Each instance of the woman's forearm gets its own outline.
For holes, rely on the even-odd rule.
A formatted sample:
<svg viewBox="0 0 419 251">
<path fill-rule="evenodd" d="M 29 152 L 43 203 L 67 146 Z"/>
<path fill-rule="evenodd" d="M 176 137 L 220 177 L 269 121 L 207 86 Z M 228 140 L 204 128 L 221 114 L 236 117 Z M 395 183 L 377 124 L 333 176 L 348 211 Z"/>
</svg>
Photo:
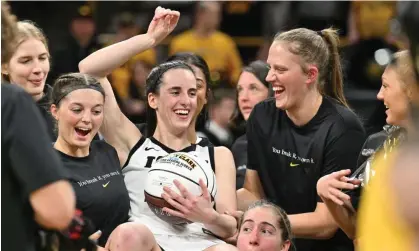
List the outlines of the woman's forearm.
<svg viewBox="0 0 419 251">
<path fill-rule="evenodd" d="M 225 239 L 231 237 L 236 233 L 237 229 L 237 223 L 236 219 L 232 216 L 225 214 L 221 214 L 217 212 L 215 212 L 214 220 L 210 223 L 206 224 L 204 224 L 206 229 L 210 231 L 215 235 L 220 238 Z"/>
<path fill-rule="evenodd" d="M 345 232 L 345 233 L 350 239 L 354 239 L 355 238 L 356 222 L 356 215 L 348 210 L 348 209 L 333 202 L 333 201 L 325 199 L 322 198 L 329 211 L 333 217 L 340 229 Z"/>
<path fill-rule="evenodd" d="M 138 35 L 124 41 L 108 46 L 97 51 L 91 54 L 79 63 L 79 68 L 80 72 L 89 74 L 95 77 L 102 78 L 107 76 L 114 70 L 124 64 L 128 61 L 134 56 L 155 46 L 155 41 L 152 37 L 147 34 L 141 34 L 143 35 Z"/>
</svg>

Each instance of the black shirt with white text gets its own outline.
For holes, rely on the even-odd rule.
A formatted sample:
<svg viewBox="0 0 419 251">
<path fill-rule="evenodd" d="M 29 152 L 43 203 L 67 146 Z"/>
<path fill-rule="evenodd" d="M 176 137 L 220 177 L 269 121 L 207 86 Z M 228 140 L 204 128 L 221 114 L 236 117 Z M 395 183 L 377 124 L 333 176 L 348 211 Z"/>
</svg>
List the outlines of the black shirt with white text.
<svg viewBox="0 0 419 251">
<path fill-rule="evenodd" d="M 285 111 L 276 108 L 275 99 L 268 99 L 255 106 L 247 123 L 248 157 L 248 169 L 252 169 L 257 171 L 267 199 L 271 200 L 281 207 L 289 214 L 299 214 L 315 211 L 318 202 L 322 202 L 316 191 L 317 180 L 323 176 L 342 169 L 356 169 L 357 158 L 365 139 L 365 133 L 360 121 L 354 113 L 347 108 L 328 98 L 324 98 L 316 115 L 305 126 L 297 126 L 290 120 Z M 341 230 L 338 230 L 334 237 L 328 240 L 295 239 L 296 248 L 300 251 L 328 251 L 353 250 L 352 243 Z"/>
</svg>

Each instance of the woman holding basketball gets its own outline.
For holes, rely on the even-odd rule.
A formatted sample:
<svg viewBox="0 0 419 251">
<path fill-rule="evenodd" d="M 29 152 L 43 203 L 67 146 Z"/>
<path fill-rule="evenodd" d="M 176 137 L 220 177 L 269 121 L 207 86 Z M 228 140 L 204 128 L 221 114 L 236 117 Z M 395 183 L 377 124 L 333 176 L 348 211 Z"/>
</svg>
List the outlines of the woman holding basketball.
<svg viewBox="0 0 419 251">
<path fill-rule="evenodd" d="M 148 128 L 147 133 L 153 137 L 145 138 L 134 124 L 127 119 L 120 110 L 117 104 L 110 84 L 106 77 L 113 69 L 126 62 L 134 55 L 155 46 L 173 30 L 179 20 L 179 13 L 158 7 L 149 28 L 147 34 L 136 36 L 127 40 L 102 49 L 90 55 L 79 64 L 81 72 L 88 73 L 98 78 L 106 92 L 106 98 L 104 110 L 106 114 L 101 131 L 106 141 L 113 145 L 117 151 L 120 160 L 125 164 L 123 170 L 125 181 L 131 200 L 130 221 L 143 224 L 149 228 L 153 234 L 155 239 L 145 239 L 153 250 L 176 250 L 176 246 L 188 250 L 216 250 L 223 242 L 212 235 L 204 232 L 203 227 L 213 234 L 222 238 L 232 237 L 236 230 L 237 223 L 234 217 L 224 214 L 225 211 L 236 210 L 235 180 L 235 168 L 231 152 L 225 148 L 216 148 L 191 144 L 188 138 L 188 129 L 194 117 L 197 107 L 197 82 L 193 69 L 187 64 L 180 61 L 167 62 L 154 68 L 147 79 L 146 88 L 148 101 L 147 120 Z M 211 164 L 215 173 L 218 189 L 218 193 L 215 199 L 216 210 L 214 210 L 207 194 L 201 197 L 191 196 L 180 183 L 175 183 L 182 192 L 182 196 L 169 189 L 165 191 L 164 198 L 178 211 L 163 209 L 170 214 L 184 218 L 194 223 L 179 228 L 161 220 L 149 209 L 144 199 L 144 187 L 149 169 L 158 158 L 173 152 L 191 152 Z M 201 182 L 202 191 L 206 191 Z"/>
<path fill-rule="evenodd" d="M 199 127 L 203 126 L 207 112 L 205 107 L 207 103 L 210 92 L 209 86 L 210 80 L 210 74 L 208 66 L 205 60 L 200 56 L 196 54 L 188 52 L 181 52 L 175 54 L 168 58 L 166 62 L 175 61 L 182 61 L 188 64 L 194 71 L 196 77 L 197 85 L 197 110 L 191 123 L 188 130 L 188 138 L 191 143 L 195 143 L 203 146 L 212 145 L 208 139 L 204 138 L 198 137 L 196 132 Z M 147 124 L 146 123 L 138 125 L 141 132 L 147 137 L 153 136 L 147 133 Z M 154 128 L 155 125 L 150 127 Z"/>
<path fill-rule="evenodd" d="M 278 34 L 271 45 L 267 62 L 271 66 L 266 80 L 272 84 L 275 99 L 269 99 L 258 104 L 254 108 L 247 122 L 248 160 L 244 188 L 238 191 L 238 201 L 243 204 L 239 208 L 246 208 L 246 204 L 252 201 L 265 198 L 273 201 L 288 213 L 297 250 L 353 250 L 352 242 L 341 232 L 335 232 L 338 228 L 326 206 L 317 195 L 316 184 L 319 178 L 335 171 L 354 166 L 365 138 L 365 133 L 358 118 L 348 107 L 343 94 L 342 73 L 338 51 L 338 36 L 335 30 L 327 29 L 318 32 L 302 28 Z"/>
</svg>

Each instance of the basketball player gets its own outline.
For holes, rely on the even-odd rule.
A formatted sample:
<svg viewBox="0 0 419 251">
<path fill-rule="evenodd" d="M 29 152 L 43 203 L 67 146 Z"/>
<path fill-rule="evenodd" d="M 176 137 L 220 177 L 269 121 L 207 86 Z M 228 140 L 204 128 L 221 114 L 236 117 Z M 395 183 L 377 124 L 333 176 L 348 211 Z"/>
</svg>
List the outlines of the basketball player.
<svg viewBox="0 0 419 251">
<path fill-rule="evenodd" d="M 213 145 L 207 138 L 202 138 L 198 136 L 196 131 L 198 127 L 202 127 L 205 121 L 207 112 L 206 106 L 210 92 L 209 84 L 211 80 L 208 66 L 205 60 L 200 56 L 196 54 L 187 52 L 180 52 L 182 53 L 177 53 L 168 58 L 166 62 L 175 61 L 182 61 L 188 64 L 194 71 L 196 77 L 197 83 L 197 110 L 192 122 L 189 127 L 188 133 L 188 137 L 191 143 L 195 143 L 204 146 Z M 147 123 L 138 125 L 141 132 L 146 136 L 153 136 L 147 134 L 146 129 Z M 150 126 L 154 129 L 155 125 Z M 110 71 L 114 71 L 111 68 Z"/>
<path fill-rule="evenodd" d="M 36 26 L 32 21 L 21 21 L 17 23 L 17 40 L 15 45 L 11 51 L 7 52 L 1 52 L 4 56 L 4 60 L 2 60 L 2 76 L 7 80 L 14 84 L 21 86 L 24 90 L 30 94 L 37 104 L 46 123 L 52 141 L 56 139 L 56 135 L 54 132 L 54 121 L 49 112 L 49 96 L 52 89 L 50 86 L 45 84 L 50 68 L 50 56 L 48 48 L 47 40 L 42 30 Z"/>
<path fill-rule="evenodd" d="M 335 30 L 327 29 L 318 32 L 301 28 L 278 34 L 272 43 L 267 61 L 271 68 L 266 79 L 272 84 L 275 98 L 264 101 L 255 106 L 247 123 L 248 153 L 248 165 L 243 189 L 238 191 L 238 201 L 243 204 L 263 198 L 272 200 L 289 214 L 292 231 L 296 237 L 295 244 L 297 250 L 353 250 L 352 242 L 341 231 L 335 232 L 338 228 L 326 206 L 317 195 L 316 184 L 319 178 L 335 171 L 350 167 L 355 168 L 357 158 L 365 138 L 365 133 L 358 118 L 348 107 L 343 94 L 342 71 L 338 51 L 338 36 Z M 311 239 L 331 239 L 329 240 L 309 240 Z"/>
<path fill-rule="evenodd" d="M 358 169 L 353 176 L 356 180 L 349 180 L 346 176 L 350 175 L 350 170 L 342 170 L 323 177 L 317 182 L 317 190 L 319 195 L 325 203 L 337 222 L 339 226 L 351 239 L 355 239 L 356 221 L 356 213 L 362 190 L 374 176 L 365 176 L 365 171 L 372 172 L 365 169 L 371 168 L 372 160 L 376 157 L 376 153 L 383 151 L 388 153 L 403 141 L 406 136 L 406 132 L 412 131 L 412 123 L 409 113 L 409 104 L 411 100 L 419 97 L 416 95 L 414 74 L 408 51 L 404 51 L 395 54 L 393 59 L 386 69 L 382 77 L 382 86 L 377 96 L 378 99 L 383 101 L 387 108 L 386 112 L 387 116 L 386 122 L 394 126 L 386 126 L 384 131 L 370 136 L 365 143 L 358 159 Z M 340 190 L 345 189 L 353 190 L 348 193 Z"/>
<path fill-rule="evenodd" d="M 223 242 L 203 230 L 204 228 L 221 238 L 226 238 L 232 236 L 236 230 L 237 223 L 234 217 L 224 214 L 225 211 L 231 211 L 236 209 L 235 185 L 235 172 L 234 163 L 231 152 L 224 148 L 204 147 L 190 143 L 188 136 L 188 130 L 197 108 L 197 100 L 196 96 L 197 88 L 196 77 L 192 68 L 187 64 L 180 61 L 167 62 L 153 69 L 147 80 L 147 96 L 148 100 L 147 123 L 156 127 L 146 131 L 153 137 L 145 138 L 134 124 L 125 117 L 117 105 L 110 83 L 106 78 L 109 69 L 113 69 L 126 61 L 133 55 L 153 47 L 165 38 L 176 27 L 180 13 L 158 7 L 147 33 L 107 47 L 93 53 L 79 64 L 80 71 L 97 77 L 105 90 L 106 98 L 104 110 L 106 114 L 101 130 L 106 141 L 113 145 L 117 151 L 121 162 L 125 163 L 123 172 L 131 200 L 130 221 L 143 224 L 149 228 L 154 236 L 150 245 L 153 250 L 174 250 L 178 249 L 189 250 L 217 250 Z M 179 198 L 178 204 L 172 204 L 183 217 L 195 223 L 187 225 L 183 228 L 177 230 L 171 225 L 159 219 L 148 207 L 144 199 L 144 186 L 148 170 L 156 159 L 175 151 L 193 152 L 212 165 L 216 175 L 216 180 L 219 191 L 215 200 L 216 210 L 212 209 L 211 202 L 202 197 L 195 197 Z M 180 195 L 169 193 L 165 198 L 169 203 L 173 203 L 173 198 Z M 144 239 L 144 243 L 150 243 L 150 239 Z M 181 209 L 185 207 L 192 210 L 185 211 Z M 225 245 L 227 249 L 232 247 Z"/>
<path fill-rule="evenodd" d="M 294 250 L 294 247 L 292 243 L 292 236 L 290 222 L 286 213 L 283 209 L 272 203 L 262 200 L 254 203 L 245 211 L 240 221 L 237 242 L 237 246 L 240 251 L 283 251 Z"/>
<path fill-rule="evenodd" d="M 1 84 L 1 125 L 2 129 L 1 144 L 1 182 L 2 210 L 2 239 L 1 250 L 35 250 L 37 224 L 51 229 L 60 230 L 65 229 L 73 218 L 75 207 L 75 196 L 70 184 L 65 180 L 67 176 L 56 154 L 52 149 L 45 124 L 39 111 L 30 95 L 19 87 L 9 84 L 2 77 Z M 14 18 L 10 15 L 7 3 L 1 2 L 1 39 L 2 61 L 4 61 L 4 56 L 12 50 L 15 44 L 16 24 Z"/>
<path fill-rule="evenodd" d="M 417 186 L 417 176 L 401 181 L 406 184 L 394 183 L 398 176 L 402 174 L 407 175 L 414 173 L 406 170 L 412 167 L 408 167 L 397 169 L 406 162 L 401 159 L 405 158 L 411 160 L 411 156 L 409 152 L 405 153 L 404 149 L 395 149 L 392 154 L 388 155 L 387 159 L 381 158 L 374 164 L 380 172 L 376 174 L 372 182 L 364 192 L 360 205 L 357 238 L 360 238 L 358 244 L 359 250 L 367 251 L 388 249 L 407 250 L 414 250 L 414 242 L 418 243 L 418 236 L 413 232 L 418 230 L 418 222 L 410 218 L 405 218 L 406 208 L 409 207 L 412 201 L 417 199 L 417 193 L 411 194 L 403 194 L 404 198 L 400 199 L 397 196 L 404 185 L 411 186 Z M 419 3 L 414 1 L 408 1 L 404 2 L 398 2 L 399 8 L 399 19 L 401 22 L 404 34 L 409 40 L 411 58 L 417 86 L 419 85 L 419 59 L 418 52 L 419 44 L 419 36 L 417 29 L 419 22 Z M 418 119 L 419 99 L 412 99 L 409 112 L 412 116 L 414 122 L 414 134 L 417 136 L 419 122 Z M 413 167 L 417 170 L 417 161 Z M 417 155 L 417 148 L 412 152 Z M 412 211 L 414 212 L 417 217 L 417 211 Z M 413 187 L 414 191 L 418 189 Z"/>
<path fill-rule="evenodd" d="M 92 141 L 103 122 L 103 110 L 105 95 L 103 88 L 93 77 L 78 73 L 61 75 L 55 82 L 51 95 L 51 112 L 56 121 L 58 130 L 58 136 L 54 146 L 70 176 L 70 180 L 75 191 L 77 208 L 81 210 L 84 216 L 88 217 L 97 229 L 101 231 L 101 235 L 98 241 L 99 246 L 105 246 L 110 233 L 119 225 L 128 221 L 129 197 L 122 175 L 120 163 L 115 149 L 104 141 L 98 140 Z"/>
</svg>

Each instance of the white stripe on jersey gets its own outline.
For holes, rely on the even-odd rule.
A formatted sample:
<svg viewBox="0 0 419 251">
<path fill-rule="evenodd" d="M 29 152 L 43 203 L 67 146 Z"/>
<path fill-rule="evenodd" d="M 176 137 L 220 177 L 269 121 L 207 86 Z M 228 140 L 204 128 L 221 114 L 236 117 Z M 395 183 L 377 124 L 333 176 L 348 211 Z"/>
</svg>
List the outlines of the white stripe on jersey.
<svg viewBox="0 0 419 251">
<path fill-rule="evenodd" d="M 154 139 L 147 138 L 147 139 L 142 138 L 136 146 L 131 150 L 133 151 L 126 165 L 122 170 L 124 177 L 127 189 L 129 193 L 131 205 L 130 214 L 130 221 L 140 222 L 144 224 L 150 229 L 153 234 L 185 236 L 202 236 L 202 238 L 208 239 L 208 235 L 202 232 L 203 224 L 197 223 L 188 224 L 186 227 L 176 227 L 158 218 L 149 208 L 144 197 L 144 188 L 149 170 L 153 163 L 157 158 L 162 157 L 170 153 Z M 195 147 L 187 149 L 211 164 L 210 151 L 207 146 L 206 148 L 195 144 Z"/>
</svg>

